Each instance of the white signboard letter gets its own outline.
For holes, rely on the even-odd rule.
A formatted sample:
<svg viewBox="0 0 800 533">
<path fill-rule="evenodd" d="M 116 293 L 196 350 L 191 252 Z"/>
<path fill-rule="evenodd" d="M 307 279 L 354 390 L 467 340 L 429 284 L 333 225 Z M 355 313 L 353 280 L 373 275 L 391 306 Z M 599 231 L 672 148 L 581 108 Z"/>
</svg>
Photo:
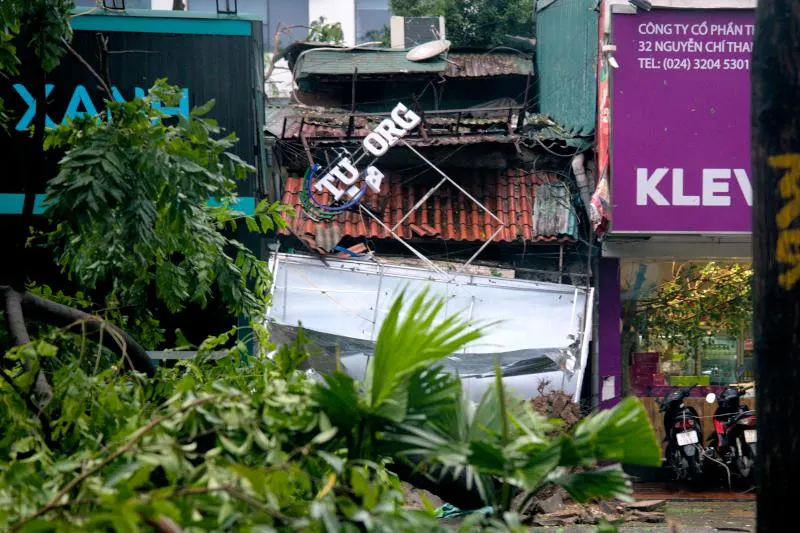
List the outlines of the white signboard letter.
<svg viewBox="0 0 800 533">
<path fill-rule="evenodd" d="M 372 131 L 370 134 L 366 136 L 362 143 L 365 150 L 374 156 L 379 157 L 385 154 L 389 148 L 389 143 L 380 135 Z"/>
<path fill-rule="evenodd" d="M 358 171 L 352 164 L 348 158 L 343 158 L 330 172 L 344 184 L 347 186 L 353 185 L 356 181 L 359 175 Z M 343 173 L 340 167 L 343 167 L 349 175 L 349 177 Z"/>
<path fill-rule="evenodd" d="M 371 166 L 366 169 L 365 176 L 365 180 L 368 186 L 373 192 L 378 193 L 380 192 L 380 187 L 384 176 L 375 166 Z"/>
<path fill-rule="evenodd" d="M 403 136 L 406 132 L 404 129 L 400 128 L 390 119 L 385 119 L 373 130 L 386 139 L 390 146 L 393 146 L 399 138 Z"/>
<path fill-rule="evenodd" d="M 334 177 L 329 173 L 319 179 L 315 185 L 315 189 L 319 192 L 322 192 L 323 188 L 327 189 L 333 196 L 336 201 L 340 199 L 343 193 L 344 192 L 337 188 L 333 181 Z"/>
<path fill-rule="evenodd" d="M 702 177 L 703 206 L 731 206 L 731 201 L 729 194 L 729 182 L 731 175 L 730 169 L 704 169 Z"/>
<path fill-rule="evenodd" d="M 407 131 L 416 127 L 421 121 L 420 117 L 401 103 L 398 103 L 393 110 L 391 114 L 392 120 L 399 126 Z"/>
<path fill-rule="evenodd" d="M 700 206 L 700 196 L 690 195 L 685 195 L 684 190 L 684 171 L 680 168 L 676 168 L 672 170 L 672 205 L 677 206 Z"/>
<path fill-rule="evenodd" d="M 671 205 L 657 188 L 658 185 L 667 173 L 669 169 L 665 168 L 656 169 L 650 176 L 646 168 L 637 168 L 637 205 L 648 205 L 648 198 L 652 199 L 655 205 L 666 206 Z"/>
</svg>

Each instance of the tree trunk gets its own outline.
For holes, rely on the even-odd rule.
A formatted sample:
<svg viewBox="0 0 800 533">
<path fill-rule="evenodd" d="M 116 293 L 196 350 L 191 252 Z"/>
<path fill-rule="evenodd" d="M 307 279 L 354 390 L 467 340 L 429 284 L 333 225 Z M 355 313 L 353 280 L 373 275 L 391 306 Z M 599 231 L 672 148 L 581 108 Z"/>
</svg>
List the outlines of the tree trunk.
<svg viewBox="0 0 800 533">
<path fill-rule="evenodd" d="M 800 427 L 795 423 L 800 415 L 800 392 L 796 389 L 800 379 L 800 219 L 800 97 L 800 0 L 762 0 L 758 2 L 756 29 L 752 65 L 753 250 L 754 266 L 754 337 L 757 373 L 758 434 L 757 505 L 757 532 L 783 531 L 794 517 L 794 506 L 800 498 Z"/>
<path fill-rule="evenodd" d="M 101 336 L 101 342 L 106 348 L 122 357 L 122 363 L 124 367 L 143 373 L 152 378 L 156 372 L 156 366 L 147 353 L 128 333 L 112 324 L 74 308 L 45 299 L 26 292 L 22 297 L 22 306 L 26 314 L 33 319 L 58 327 L 68 327 L 79 322 L 84 322 L 84 331 L 88 334 L 98 333 L 104 328 L 108 334 Z"/>
</svg>

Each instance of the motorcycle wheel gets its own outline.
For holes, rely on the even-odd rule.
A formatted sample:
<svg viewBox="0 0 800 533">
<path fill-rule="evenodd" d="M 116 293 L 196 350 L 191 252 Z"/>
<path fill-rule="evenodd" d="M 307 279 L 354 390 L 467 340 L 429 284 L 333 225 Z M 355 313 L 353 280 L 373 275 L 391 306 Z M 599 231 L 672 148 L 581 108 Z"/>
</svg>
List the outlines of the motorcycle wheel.
<svg viewBox="0 0 800 533">
<path fill-rule="evenodd" d="M 682 481 L 688 477 L 689 469 L 689 465 L 686 459 L 677 447 L 671 443 L 667 446 L 666 455 L 666 462 L 668 467 L 673 471 L 676 481 Z"/>
<path fill-rule="evenodd" d="M 700 481 L 702 474 L 702 469 L 701 462 L 699 454 L 688 458 L 688 474 L 690 479 L 694 481 Z"/>
<path fill-rule="evenodd" d="M 749 488 L 753 486 L 755 482 L 755 455 L 748 445 L 743 442 L 742 441 L 743 447 L 742 446 L 743 456 L 737 456 L 734 461 L 735 468 L 741 480 L 743 485 Z"/>
</svg>

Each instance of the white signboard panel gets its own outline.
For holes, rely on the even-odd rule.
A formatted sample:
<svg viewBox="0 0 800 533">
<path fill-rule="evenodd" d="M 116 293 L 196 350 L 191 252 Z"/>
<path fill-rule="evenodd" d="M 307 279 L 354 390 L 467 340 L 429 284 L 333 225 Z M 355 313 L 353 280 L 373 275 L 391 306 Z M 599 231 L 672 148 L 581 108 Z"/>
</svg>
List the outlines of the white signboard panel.
<svg viewBox="0 0 800 533">
<path fill-rule="evenodd" d="M 395 298 L 405 289 L 410 299 L 424 289 L 446 299 L 446 314 L 462 313 L 478 323 L 496 322 L 482 338 L 451 358 L 447 363 L 463 376 L 472 396 L 479 396 L 493 377 L 476 377 L 491 371 L 494 355 L 500 355 L 506 383 L 525 396 L 534 396 L 540 379 L 547 378 L 552 386 L 578 395 L 588 354 L 588 339 L 592 323 L 583 319 L 587 309 L 591 318 L 592 291 L 587 294 L 584 289 L 566 285 L 471 275 L 447 275 L 419 268 L 356 261 L 327 259 L 328 267 L 314 257 L 279 254 L 271 260 L 275 279 L 272 304 L 268 317 L 273 323 L 283 326 L 297 326 L 300 322 L 307 331 L 361 341 L 374 341 Z M 363 372 L 369 354 L 346 354 L 348 371 L 357 375 Z M 557 362 L 550 371 L 535 371 L 525 374 L 525 368 L 543 366 L 530 363 L 545 357 Z M 360 363 L 355 355 L 364 356 Z M 568 371 L 559 370 L 560 363 Z"/>
</svg>

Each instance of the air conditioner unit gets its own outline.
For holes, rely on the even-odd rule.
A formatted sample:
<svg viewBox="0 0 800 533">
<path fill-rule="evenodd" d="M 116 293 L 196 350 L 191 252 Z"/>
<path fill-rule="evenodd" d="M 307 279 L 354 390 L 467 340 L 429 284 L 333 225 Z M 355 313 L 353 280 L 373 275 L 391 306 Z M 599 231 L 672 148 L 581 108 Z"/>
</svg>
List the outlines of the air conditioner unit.
<svg viewBox="0 0 800 533">
<path fill-rule="evenodd" d="M 446 38 L 445 31 L 445 20 L 443 16 L 437 17 L 408 17 L 392 16 L 390 21 L 391 43 L 391 48 L 411 48 L 420 44 L 431 41 Z"/>
</svg>

